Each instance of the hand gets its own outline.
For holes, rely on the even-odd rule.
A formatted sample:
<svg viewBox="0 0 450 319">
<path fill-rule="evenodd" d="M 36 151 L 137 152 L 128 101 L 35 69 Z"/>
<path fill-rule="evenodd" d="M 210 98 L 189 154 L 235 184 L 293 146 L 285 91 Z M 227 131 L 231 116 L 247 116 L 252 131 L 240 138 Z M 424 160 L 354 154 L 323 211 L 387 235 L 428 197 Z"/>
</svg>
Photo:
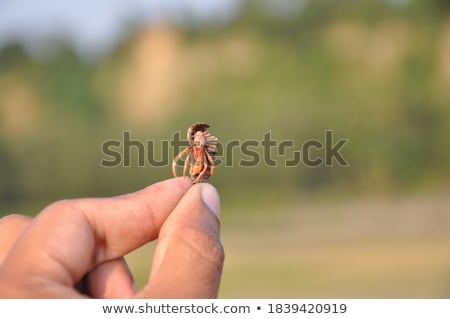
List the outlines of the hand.
<svg viewBox="0 0 450 319">
<path fill-rule="evenodd" d="M 80 298 L 84 297 L 105 298 L 217 298 L 224 256 L 219 237 L 219 226 L 220 200 L 214 187 L 206 183 L 194 184 L 187 178 L 176 178 L 157 183 L 137 192 L 112 198 L 63 200 L 53 203 L 34 218 L 17 215 L 10 215 L 0 219 L 0 298 Z M 158 241 L 148 282 L 141 291 L 137 291 L 123 256 L 155 238 Z"/>
</svg>

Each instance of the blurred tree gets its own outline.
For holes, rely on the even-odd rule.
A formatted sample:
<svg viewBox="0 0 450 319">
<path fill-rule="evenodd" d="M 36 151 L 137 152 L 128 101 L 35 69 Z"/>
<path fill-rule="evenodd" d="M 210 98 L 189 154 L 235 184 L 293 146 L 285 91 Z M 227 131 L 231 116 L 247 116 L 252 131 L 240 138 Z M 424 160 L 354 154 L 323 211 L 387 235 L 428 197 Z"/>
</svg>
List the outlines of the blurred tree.
<svg viewBox="0 0 450 319">
<path fill-rule="evenodd" d="M 95 65 L 90 65 L 82 62 L 76 54 L 70 49 L 63 46 L 53 58 L 45 63 L 41 63 L 40 70 L 41 78 L 45 81 L 43 85 L 47 99 L 56 107 L 55 111 L 80 116 L 88 123 L 97 122 L 101 119 L 103 109 L 101 103 L 97 100 L 92 88 Z"/>
<path fill-rule="evenodd" d="M 24 201 L 26 197 L 26 195 L 23 190 L 18 186 L 21 181 L 20 176 L 18 173 L 18 169 L 21 169 L 15 163 L 14 159 L 8 151 L 0 143 L 0 201 L 2 210 L 0 210 L 0 217 L 9 212 L 4 209 L 13 209 L 17 205 Z"/>
<path fill-rule="evenodd" d="M 6 46 L 0 50 L 0 72 L 5 72 L 11 70 L 25 69 L 31 66 L 32 63 L 31 60 L 24 50 L 22 45 L 13 42 Z"/>
</svg>

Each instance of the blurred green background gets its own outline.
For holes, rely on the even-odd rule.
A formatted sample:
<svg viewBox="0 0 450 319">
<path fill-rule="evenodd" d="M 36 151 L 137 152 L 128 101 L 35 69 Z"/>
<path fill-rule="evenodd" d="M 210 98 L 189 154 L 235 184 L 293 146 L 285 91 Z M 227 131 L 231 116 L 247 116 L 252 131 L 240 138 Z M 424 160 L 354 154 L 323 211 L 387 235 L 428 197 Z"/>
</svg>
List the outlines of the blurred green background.
<svg viewBox="0 0 450 319">
<path fill-rule="evenodd" d="M 278 166 L 239 167 L 241 155 L 235 152 L 231 168 L 221 165 L 210 182 L 218 188 L 222 201 L 222 238 L 226 256 L 220 298 L 250 297 L 331 298 L 450 297 L 450 2 L 445 0 L 335 1 L 330 0 L 248 1 L 231 1 L 229 6 L 222 4 L 204 11 L 199 1 L 175 1 L 166 14 L 154 0 L 153 18 L 143 18 L 138 14 L 111 30 L 119 35 L 117 44 L 100 54 L 89 54 L 73 45 L 70 32 L 44 39 L 30 31 L 25 40 L 10 35 L 0 48 L 0 216 L 12 213 L 35 214 L 51 202 L 62 198 L 109 196 L 130 192 L 171 176 L 171 167 L 138 167 L 135 152 L 130 167 L 102 168 L 102 143 L 109 139 L 122 139 L 123 131 L 130 131 L 132 138 L 144 141 L 169 139 L 179 130 L 184 138 L 188 126 L 197 121 L 209 122 L 211 132 L 225 144 L 232 139 L 260 141 L 269 129 L 276 140 L 293 140 L 298 150 L 303 142 L 313 138 L 323 141 L 325 130 L 333 130 L 335 139 L 350 139 L 341 151 L 350 166 L 284 167 L 284 156 L 275 156 Z M 128 260 L 140 287 L 149 273 L 153 243 L 129 255 Z M 86 2 L 77 4 L 86 23 L 100 19 Z M 0 1 L 0 10 L 6 15 L 9 1 Z M 82 34 L 97 30 L 93 22 Z M 162 156 L 156 142 L 155 158 Z M 56 18 L 55 28 L 65 20 Z"/>
</svg>

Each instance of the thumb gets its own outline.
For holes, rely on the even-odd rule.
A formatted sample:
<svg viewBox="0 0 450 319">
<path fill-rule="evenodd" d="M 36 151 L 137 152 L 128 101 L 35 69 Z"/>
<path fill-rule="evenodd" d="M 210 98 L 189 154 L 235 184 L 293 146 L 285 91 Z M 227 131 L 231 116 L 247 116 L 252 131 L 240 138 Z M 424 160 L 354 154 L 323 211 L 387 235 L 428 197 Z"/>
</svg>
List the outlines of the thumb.
<svg viewBox="0 0 450 319">
<path fill-rule="evenodd" d="M 217 298 L 224 258 L 224 252 L 220 240 L 220 224 L 219 220 L 220 208 L 220 201 L 218 193 L 212 185 L 205 183 L 201 183 L 191 187 L 162 226 L 156 248 L 151 272 L 148 285 L 138 294 L 138 297 L 147 298 Z"/>
</svg>

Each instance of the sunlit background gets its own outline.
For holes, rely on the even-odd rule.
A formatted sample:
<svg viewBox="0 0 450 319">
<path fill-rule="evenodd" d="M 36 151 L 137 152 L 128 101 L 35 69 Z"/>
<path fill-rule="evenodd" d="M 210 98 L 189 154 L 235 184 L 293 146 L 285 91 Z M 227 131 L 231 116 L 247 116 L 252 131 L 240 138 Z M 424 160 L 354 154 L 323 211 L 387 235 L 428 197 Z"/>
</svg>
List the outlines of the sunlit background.
<svg viewBox="0 0 450 319">
<path fill-rule="evenodd" d="M 203 120 L 224 145 L 232 139 L 260 141 L 268 130 L 277 141 L 293 140 L 296 148 L 282 154 L 272 153 L 276 166 L 239 167 L 239 159 L 249 159 L 235 151 L 231 166 L 220 165 L 210 182 L 218 188 L 222 201 L 222 238 L 226 256 L 220 298 L 258 297 L 323 298 L 450 297 L 450 2 L 446 0 L 253 0 L 152 0 L 50 1 L 0 0 L 0 216 L 13 213 L 34 215 L 51 202 L 62 198 L 109 196 L 130 192 L 171 176 L 171 167 L 139 167 L 137 152 L 132 152 L 131 167 L 102 168 L 102 143 L 111 139 L 121 140 L 125 130 L 134 140 L 155 140 L 154 158 L 162 158 L 159 141 L 171 139 L 178 130 L 183 135 L 190 124 Z M 333 130 L 334 139 L 350 139 L 340 151 L 350 166 L 333 165 L 284 167 L 284 161 L 307 140 L 316 139 L 324 144 L 325 130 Z M 153 243 L 127 256 L 139 286 L 146 282 L 151 262 Z"/>
</svg>

